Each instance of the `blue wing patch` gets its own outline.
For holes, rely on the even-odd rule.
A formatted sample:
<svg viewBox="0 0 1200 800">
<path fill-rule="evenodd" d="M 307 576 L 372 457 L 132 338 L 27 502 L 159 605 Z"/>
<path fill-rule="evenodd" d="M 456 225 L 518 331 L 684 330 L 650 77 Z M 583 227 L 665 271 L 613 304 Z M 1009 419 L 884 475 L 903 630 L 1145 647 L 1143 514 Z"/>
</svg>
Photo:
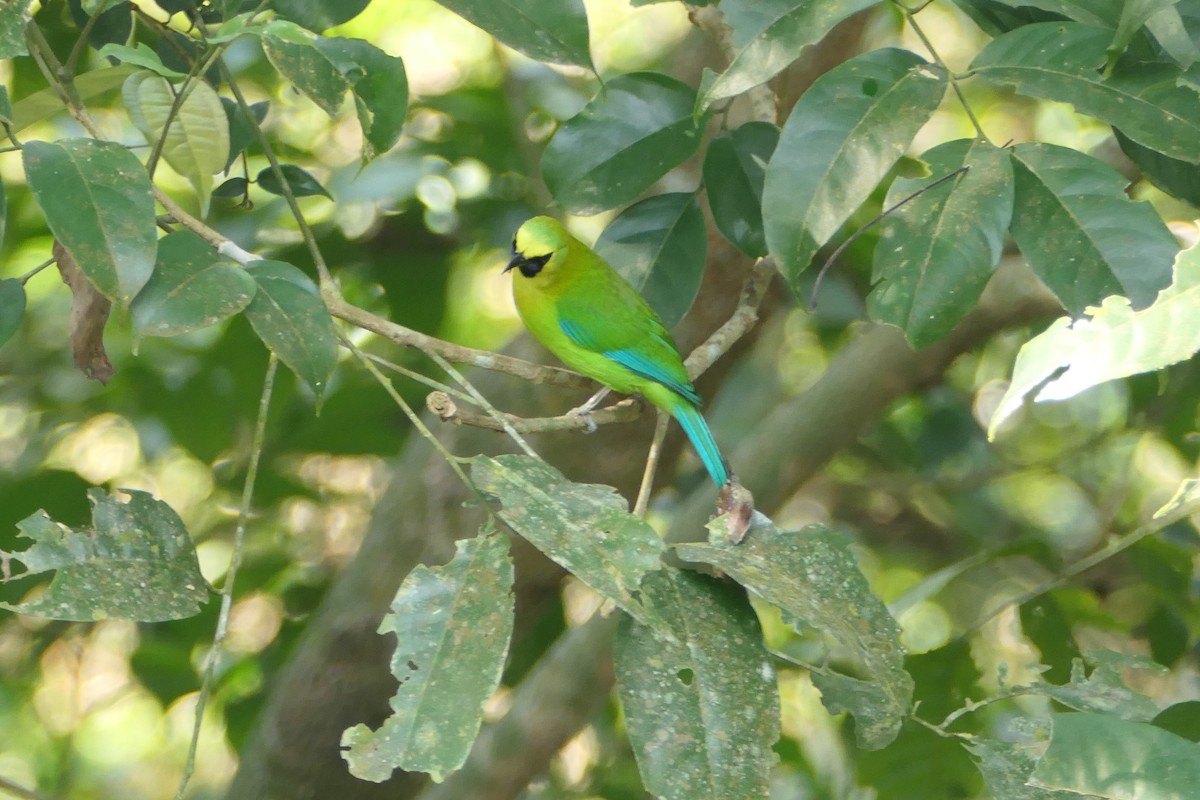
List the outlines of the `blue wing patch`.
<svg viewBox="0 0 1200 800">
<path fill-rule="evenodd" d="M 699 405 L 701 400 L 691 384 L 669 373 L 665 367 L 630 349 L 605 350 L 576 323 L 564 320 L 559 320 L 560 327 L 566 335 L 582 347 L 597 352 L 626 368 L 638 375 L 666 386 L 694 404 Z M 662 344 L 668 348 L 674 349 L 665 339 Z"/>
</svg>

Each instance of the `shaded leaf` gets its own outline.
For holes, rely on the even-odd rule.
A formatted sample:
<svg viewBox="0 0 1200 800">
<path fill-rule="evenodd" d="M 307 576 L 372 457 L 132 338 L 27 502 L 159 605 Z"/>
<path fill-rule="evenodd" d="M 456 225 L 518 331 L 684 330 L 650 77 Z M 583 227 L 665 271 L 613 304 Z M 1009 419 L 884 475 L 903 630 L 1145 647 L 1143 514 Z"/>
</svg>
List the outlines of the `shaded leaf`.
<svg viewBox="0 0 1200 800">
<path fill-rule="evenodd" d="M 402 59 L 389 55 L 368 42 L 358 39 L 323 37 L 317 40 L 318 48 L 337 65 L 350 84 L 355 98 L 356 109 L 364 137 L 364 160 L 369 160 L 389 150 L 398 140 L 406 119 L 408 107 L 408 88 L 407 77 Z"/>
<path fill-rule="evenodd" d="M 866 199 L 907 148 L 913 136 L 935 111 L 947 86 L 945 72 L 908 51 L 883 48 L 849 60 L 818 79 L 793 108 L 768 167 L 763 192 L 764 225 L 767 245 L 779 261 L 780 269 L 793 286 L 816 253 Z"/>
<path fill-rule="evenodd" d="M 595 251 L 640 292 L 668 328 L 673 327 L 684 315 L 696 297 L 704 270 L 707 244 L 704 217 L 693 193 L 668 193 L 643 200 L 627 208 L 610 223 L 595 243 Z"/>
<path fill-rule="evenodd" d="M 1079 112 L 1118 127 L 1133 140 L 1169 156 L 1193 163 L 1200 163 L 1200 151 L 1194 146 L 1200 135 L 1200 108 L 1192 91 L 1175 84 L 1182 72 L 1172 65 L 1146 63 L 1104 79 L 1099 70 L 1104 64 L 1112 30 L 1074 22 L 1030 24 L 994 39 L 979 54 L 971 66 L 975 75 L 1014 86 L 1021 94 L 1069 103 Z"/>
<path fill-rule="evenodd" d="M 355 777 L 376 782 L 386 781 L 395 769 L 428 772 L 435 781 L 463 765 L 480 726 L 484 705 L 499 684 L 513 629 L 513 569 L 507 537 L 493 532 L 457 542 L 455 557 L 447 564 L 436 567 L 416 566 L 403 582 L 378 632 L 396 634 L 397 645 L 391 661 L 391 672 L 401 683 L 390 701 L 393 712 L 376 731 L 361 723 L 345 731 L 342 738 L 343 755 Z"/>
<path fill-rule="evenodd" d="M 1013 211 L 1013 175 L 1008 153 L 981 140 L 958 140 L 936 146 L 922 155 L 935 179 L 949 174 L 963 166 L 969 171 L 925 192 L 885 218 L 875 252 L 873 274 L 876 284 L 868 298 L 868 311 L 874 319 L 900 327 L 914 348 L 924 347 L 946 335 L 975 305 L 1000 258 Z M 900 179 L 895 180 L 883 204 L 889 208 L 932 182 L 928 179 Z"/>
<path fill-rule="evenodd" d="M 1195 743 L 1200 743 L 1200 700 L 1190 700 L 1174 704 L 1161 711 L 1152 721 L 1155 726 Z"/>
<path fill-rule="evenodd" d="M 1157 292 L 1170 284 L 1170 265 L 1178 250 L 1175 240 L 1149 203 L 1131 201 L 1123 192 L 1127 181 L 1107 164 L 1073 149 L 1042 143 L 1029 143 L 1012 147 L 1016 198 L 1011 230 L 1018 246 L 1030 266 L 1071 313 L 1081 314 L 1087 306 L 1113 294 L 1125 295 L 1137 309 L 1151 304 Z"/>
<path fill-rule="evenodd" d="M 1163 191 L 1196 206 L 1200 206 L 1200 165 L 1172 158 L 1131 140 L 1118 129 L 1114 129 L 1114 135 L 1122 150 L 1131 159 L 1141 172 L 1143 177 Z"/>
<path fill-rule="evenodd" d="M 438 0 L 439 3 L 487 32 L 508 46 L 536 60 L 579 66 L 588 69 L 593 69 L 590 56 L 587 18 L 582 0 Z"/>
<path fill-rule="evenodd" d="M 20 99 L 13 104 L 13 129 L 18 132 L 65 109 L 62 100 L 54 89 L 46 88 Z M 129 65 L 120 65 L 90 71 L 77 76 L 74 82 L 76 90 L 81 100 L 86 102 L 115 89 L 120 88 L 129 75 L 137 71 L 136 67 Z"/>
<path fill-rule="evenodd" d="M 283 17 L 303 27 L 315 32 L 320 32 L 353 19 L 366 8 L 371 0 L 270 0 L 270 7 Z"/>
<path fill-rule="evenodd" d="M 107 44 L 124 44 L 129 41 L 133 28 L 133 8 L 131 3 L 126 0 L 119 2 L 107 2 L 90 29 L 88 40 L 92 47 L 99 49 Z M 72 18 L 78 28 L 82 30 L 96 13 L 85 9 L 80 0 L 68 0 L 67 4 Z"/>
<path fill-rule="evenodd" d="M 1026 342 L 1018 353 L 1010 385 L 998 404 L 988 428 L 989 437 L 994 437 L 1001 424 L 1021 407 L 1027 396 L 1038 402 L 1068 399 L 1093 386 L 1112 380 L 1157 370 L 1191 357 L 1200 347 L 1200 331 L 1193 322 L 1200 311 L 1200 246 L 1195 246 L 1179 253 L 1176 259 L 1174 283 L 1160 293 L 1154 304 L 1141 311 L 1134 311 L 1128 299 L 1118 296 L 1107 297 L 1099 307 L 1089 308 L 1085 317 L 1077 320 L 1065 316 L 1057 320 L 1045 331 Z"/>
<path fill-rule="evenodd" d="M 336 115 L 350 85 L 337 67 L 317 46 L 312 36 L 297 25 L 283 20 L 276 20 L 265 27 L 261 38 L 264 51 L 270 61 L 284 78 L 293 84 L 330 116 Z"/>
<path fill-rule="evenodd" d="M 1161 11 L 1170 11 L 1179 0 L 1126 0 L 1123 4 L 1116 31 L 1108 47 L 1110 64 L 1127 49 L 1135 34 L 1154 16 Z M 1179 24 L 1182 28 L 1182 19 Z"/>
<path fill-rule="evenodd" d="M 744 595 L 731 586 L 705 576 L 671 569 L 649 575 L 643 585 L 643 595 L 675 632 L 677 641 L 665 641 L 655 631 L 629 618 L 623 619 L 615 642 L 614 659 L 625 722 L 646 790 L 665 800 L 725 800 L 729 798 L 767 798 L 773 757 L 772 746 L 779 735 L 779 700 L 774 671 L 764 646 L 757 618 Z"/>
<path fill-rule="evenodd" d="M 131 307 L 131 320 L 135 335 L 173 336 L 207 327 L 243 310 L 251 301 L 257 289 L 256 281 L 243 269 L 222 259 L 211 246 L 198 236 L 188 231 L 176 231 L 160 240 L 156 267 L 151 279 L 135 299 Z"/>
<path fill-rule="evenodd" d="M 1027 723 L 1032 735 L 1019 742 L 1000 741 L 977 737 L 964 746 L 972 753 L 990 791 L 992 797 L 1007 800 L 1080 800 L 1077 794 L 1040 788 L 1027 784 L 1038 759 L 1045 751 L 1050 733 L 1048 724 L 1021 718 L 1021 722 Z"/>
<path fill-rule="evenodd" d="M 241 198 L 245 196 L 250 183 L 243 177 L 238 176 L 227 180 L 223 182 L 213 190 L 212 196 L 223 198 Z"/>
<path fill-rule="evenodd" d="M 717 228 L 730 242 L 752 257 L 761 257 L 768 254 L 762 220 L 762 196 L 766 167 L 777 145 L 780 132 L 776 126 L 765 122 L 749 122 L 730 132 L 723 133 L 710 142 L 706 152 L 703 168 L 704 182 L 709 205 Z"/>
<path fill-rule="evenodd" d="M 179 72 L 164 65 L 159 55 L 143 43 L 139 42 L 132 46 L 110 43 L 100 48 L 99 53 L 100 57 L 111 57 L 120 62 L 147 69 L 165 78 L 181 79 L 186 77 L 185 73 Z"/>
<path fill-rule="evenodd" d="M 212 175 L 224 169 L 229 157 L 229 128 L 222 104 L 215 91 L 204 81 L 193 81 L 187 84 L 189 88 L 174 117 L 170 119 L 170 111 L 175 101 L 175 92 L 166 78 L 144 70 L 129 77 L 123 88 L 123 94 L 131 119 L 151 144 L 163 138 L 161 154 L 168 164 L 190 182 L 199 196 L 202 214 L 206 213 L 211 193 Z"/>
<path fill-rule="evenodd" d="M 307 171 L 293 164 L 281 164 L 280 169 L 286 182 L 295 197 L 320 195 L 332 199 L 327 190 Z M 254 181 L 264 190 L 277 195 L 284 195 L 283 188 L 276 175 L 273 168 L 267 167 L 260 171 Z"/>
<path fill-rule="evenodd" d="M 625 500 L 610 486 L 573 483 L 543 461 L 526 456 L 504 455 L 494 459 L 479 455 L 472 460 L 471 480 L 480 491 L 495 496 L 501 505 L 498 515 L 514 530 L 557 563 L 637 619 L 661 629 L 664 622 L 636 597 L 644 576 L 661 568 L 660 556 L 664 547 L 659 535 L 644 521 L 628 512 Z"/>
<path fill-rule="evenodd" d="M 697 113 L 701 113 L 719 99 L 735 96 L 772 78 L 797 59 L 804 48 L 820 41 L 839 23 L 855 13 L 879 5 L 878 0 L 777 0 L 765 2 L 756 3 L 755 30 L 751 31 L 735 28 L 737 38 L 743 41 L 728 68 L 706 88 L 697 102 Z"/>
<path fill-rule="evenodd" d="M 814 683 L 820 680 L 831 690 L 830 701 L 837 710 L 848 710 L 857 717 L 856 733 L 860 747 L 877 750 L 894 739 L 911 703 L 913 682 L 903 665 L 904 653 L 899 641 L 900 629 L 881 601 L 871 592 L 843 536 L 815 525 L 798 532 L 780 531 L 771 525 L 756 525 L 740 545 L 727 542 L 719 519 L 710 524 L 710 544 L 679 544 L 675 550 L 681 559 L 713 565 L 768 602 L 782 609 L 786 619 L 801 621 L 832 636 L 865 671 L 871 683 L 845 677 L 813 674 Z"/>
<path fill-rule="evenodd" d="M 89 378 L 104 383 L 115 373 L 104 346 L 103 335 L 111 310 L 111 301 L 98 291 L 79 268 L 71 255 L 57 240 L 52 251 L 60 276 L 72 293 L 72 303 L 68 330 L 75 366 Z"/>
<path fill-rule="evenodd" d="M 41 207 L 50 230 L 95 287 L 112 301 L 125 308 L 147 281 L 153 269 L 157 244 L 154 203 L 150 182 L 140 161 L 127 149 L 115 143 L 89 139 L 63 139 L 56 142 L 27 141 L 23 150 L 25 171 L 30 188 Z"/>
<path fill-rule="evenodd" d="M 277 261 L 252 262 L 245 268 L 258 285 L 253 299 L 244 312 L 258 336 L 272 352 L 313 390 L 319 402 L 336 365 L 337 345 L 330 316 L 315 285 L 304 273 L 292 265 Z"/>
<path fill-rule="evenodd" d="M 1015 8 L 1030 7 L 1055 14 L 1070 20 L 1115 28 L 1121 14 L 1124 0 L 998 0 L 1002 4 Z"/>
<path fill-rule="evenodd" d="M 1128 721 L 1104 714 L 1078 712 L 1052 715 L 1053 727 L 1049 747 L 1039 761 L 1031 777 L 1031 783 L 1038 787 L 1120 800 L 1187 798 L 1194 796 L 1196 786 L 1200 784 L 1200 749 L 1192 742 L 1149 724 Z"/>
<path fill-rule="evenodd" d="M 17 523 L 22 537 L 34 542 L 27 550 L 5 554 L 21 562 L 27 571 L 16 577 L 53 571 L 57 572 L 46 592 L 23 604 L 0 603 L 1 607 L 27 615 L 66 620 L 124 619 L 150 622 L 184 618 L 198 613 L 208 596 L 208 586 L 201 575 L 192 539 L 176 513 L 166 504 L 141 491 L 123 490 L 131 499 L 125 504 L 99 488 L 87 491 L 92 508 L 93 528 L 74 530 L 51 519 L 43 510 Z"/>
<path fill-rule="evenodd" d="M 224 168 L 225 172 L 229 169 L 240 154 L 246 150 L 256 139 L 254 130 L 246 113 L 233 99 L 221 97 L 221 101 L 225 111 L 229 127 L 229 156 Z M 254 122 L 260 125 L 265 119 L 269 109 L 269 101 L 261 101 L 256 103 L 248 105 L 247 109 L 254 118 Z"/>
<path fill-rule="evenodd" d="M 24 32 L 26 25 L 31 18 L 31 7 L 34 0 L 12 0 L 0 5 L 0 59 L 9 59 L 28 54 Z"/>
<path fill-rule="evenodd" d="M 543 177 L 558 203 L 572 213 L 588 215 L 628 203 L 695 152 L 700 142 L 700 131 L 691 116 L 695 93 L 689 86 L 660 73 L 643 72 L 622 75 L 608 81 L 600 93 L 577 115 L 563 124 L 547 145 L 541 164 Z"/>
<path fill-rule="evenodd" d="M 24 287 L 20 281 L 15 279 L 2 279 L 0 283 L 0 347 L 7 343 L 15 334 L 19 330 L 26 306 L 26 296 Z"/>
<path fill-rule="evenodd" d="M 1150 15 L 1146 22 L 1147 29 L 1171 59 L 1175 61 L 1185 71 L 1200 58 L 1200 47 L 1191 37 L 1179 9 L 1172 4 Z"/>
</svg>

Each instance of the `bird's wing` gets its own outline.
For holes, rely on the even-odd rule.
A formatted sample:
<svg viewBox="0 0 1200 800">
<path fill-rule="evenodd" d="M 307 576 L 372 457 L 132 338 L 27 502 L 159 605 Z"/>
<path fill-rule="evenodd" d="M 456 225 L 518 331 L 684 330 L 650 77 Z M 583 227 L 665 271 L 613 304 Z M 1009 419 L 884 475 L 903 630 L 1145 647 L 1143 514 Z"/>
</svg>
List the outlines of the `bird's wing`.
<svg viewBox="0 0 1200 800">
<path fill-rule="evenodd" d="M 696 405 L 700 404 L 700 398 L 689 380 L 681 358 L 666 329 L 633 288 L 622 281 L 618 292 L 589 293 L 581 292 L 559 299 L 559 324 L 564 333 L 579 346 L 600 354 L 642 377 L 664 385 Z"/>
</svg>

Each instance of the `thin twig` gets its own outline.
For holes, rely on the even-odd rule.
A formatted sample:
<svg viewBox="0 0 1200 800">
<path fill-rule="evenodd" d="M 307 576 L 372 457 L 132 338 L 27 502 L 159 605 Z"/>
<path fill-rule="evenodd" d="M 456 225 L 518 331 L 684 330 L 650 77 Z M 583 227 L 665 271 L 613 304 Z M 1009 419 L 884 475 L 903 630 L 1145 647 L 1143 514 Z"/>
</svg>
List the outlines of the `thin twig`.
<svg viewBox="0 0 1200 800">
<path fill-rule="evenodd" d="M 522 451 L 531 457 L 538 458 L 538 454 L 519 433 L 476 387 L 443 358 L 435 353 L 430 356 L 439 367 L 468 392 L 473 398 L 487 413 L 501 425 L 504 432 L 508 434 Z"/>
<path fill-rule="evenodd" d="M 898 0 L 894 0 L 895 4 L 902 12 L 915 33 L 930 53 L 935 63 L 945 70 L 949 82 L 968 118 L 975 129 L 978 138 L 983 141 L 989 141 L 980 123 L 966 98 L 956 77 L 946 64 L 928 37 L 915 19 L 916 15 L 930 3 L 926 1 L 915 9 L 910 9 Z"/>
<path fill-rule="evenodd" d="M 24 285 L 33 277 L 55 263 L 56 259 L 54 258 L 50 258 L 40 264 L 25 274 L 21 276 L 18 280 Z"/>
<path fill-rule="evenodd" d="M 658 410 L 655 430 L 648 453 L 641 483 L 633 511 L 634 515 L 644 518 L 647 511 L 657 469 L 661 456 L 662 446 L 667 430 L 670 418 L 665 412 Z"/>
<path fill-rule="evenodd" d="M 568 414 L 552 417 L 526 418 L 497 411 L 503 422 L 490 414 L 481 414 L 460 409 L 446 393 L 435 390 L 426 397 L 426 407 L 444 422 L 504 432 L 506 424 L 522 434 L 588 429 L 587 419 L 580 414 Z M 636 398 L 627 398 L 616 404 L 588 413 L 596 425 L 630 422 L 641 416 L 642 405 Z"/>
<path fill-rule="evenodd" d="M 78 62 L 88 42 L 90 35 L 101 16 L 106 10 L 109 0 L 102 0 L 95 12 L 89 16 L 72 48 L 67 60 L 62 68 L 64 78 L 70 78 L 75 75 Z"/>
<path fill-rule="evenodd" d="M 227 635 L 236 577 L 241 564 L 254 490 L 262 453 L 265 447 L 266 427 L 278 362 L 277 357 L 272 351 L 265 374 L 256 423 L 235 531 L 230 562 L 221 591 L 221 605 L 212 644 L 205 659 L 202 681 L 196 705 L 192 735 L 181 778 L 175 798 L 181 800 L 193 773 L 204 712 L 212 691 L 216 667 Z"/>
</svg>

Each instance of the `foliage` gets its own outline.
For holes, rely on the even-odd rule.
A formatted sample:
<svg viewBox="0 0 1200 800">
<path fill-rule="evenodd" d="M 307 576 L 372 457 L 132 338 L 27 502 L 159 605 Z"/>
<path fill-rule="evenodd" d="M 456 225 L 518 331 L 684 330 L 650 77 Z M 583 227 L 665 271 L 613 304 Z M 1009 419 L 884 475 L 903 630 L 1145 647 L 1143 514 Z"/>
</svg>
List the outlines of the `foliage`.
<svg viewBox="0 0 1200 800">
<path fill-rule="evenodd" d="M 1191 1 L 939 0 L 914 8 L 889 0 L 796 0 L 590 4 L 577 0 L 439 0 L 441 6 L 315 0 L 21 1 L 0 4 L 0 57 L 12 60 L 1 95 L 0 352 L 0 495 L 17 531 L 0 534 L 0 725 L 16 744 L 0 756 L 0 787 L 91 798 L 178 777 L 178 796 L 209 796 L 257 771 L 280 788 L 314 774 L 367 798 L 376 782 L 413 780 L 413 797 L 475 796 L 482 785 L 516 796 L 541 774 L 542 796 L 704 798 L 931 796 L 930 763 L 946 796 L 1012 798 L 1186 796 L 1199 773 L 1195 698 L 1180 696 L 1200 622 L 1190 569 L 1200 543 L 1194 524 L 1196 284 L 1200 250 L 1176 243 L 1200 193 L 1200 7 Z M 727 455 L 760 500 L 745 541 L 731 542 L 693 463 L 657 438 L 635 503 L 594 475 L 635 486 L 645 441 L 605 424 L 605 444 L 550 451 L 584 420 L 540 409 L 523 382 L 582 388 L 579 379 L 499 351 L 515 326 L 489 297 L 516 224 L 548 207 L 584 234 L 692 345 L 691 374 L 716 366 L 709 417 Z M 312 700 L 312 720 L 333 720 L 339 743 L 310 758 L 276 716 Z M 476 439 L 413 409 L 430 388 L 443 421 L 503 431 L 505 441 Z M 309 699 L 290 676 L 307 662 L 333 665 Z M 264 748 L 279 736 L 304 768 L 293 777 Z M 844 355 L 865 340 L 881 342 L 864 367 Z M 819 305 L 809 314 L 778 300 L 812 292 Z M 595 414 L 604 423 L 636 414 L 620 406 Z M 155 727 L 188 729 L 160 747 Z M 432 523 L 418 535 L 394 533 L 416 519 Z M 414 467 L 431 446 L 437 467 Z"/>
</svg>

